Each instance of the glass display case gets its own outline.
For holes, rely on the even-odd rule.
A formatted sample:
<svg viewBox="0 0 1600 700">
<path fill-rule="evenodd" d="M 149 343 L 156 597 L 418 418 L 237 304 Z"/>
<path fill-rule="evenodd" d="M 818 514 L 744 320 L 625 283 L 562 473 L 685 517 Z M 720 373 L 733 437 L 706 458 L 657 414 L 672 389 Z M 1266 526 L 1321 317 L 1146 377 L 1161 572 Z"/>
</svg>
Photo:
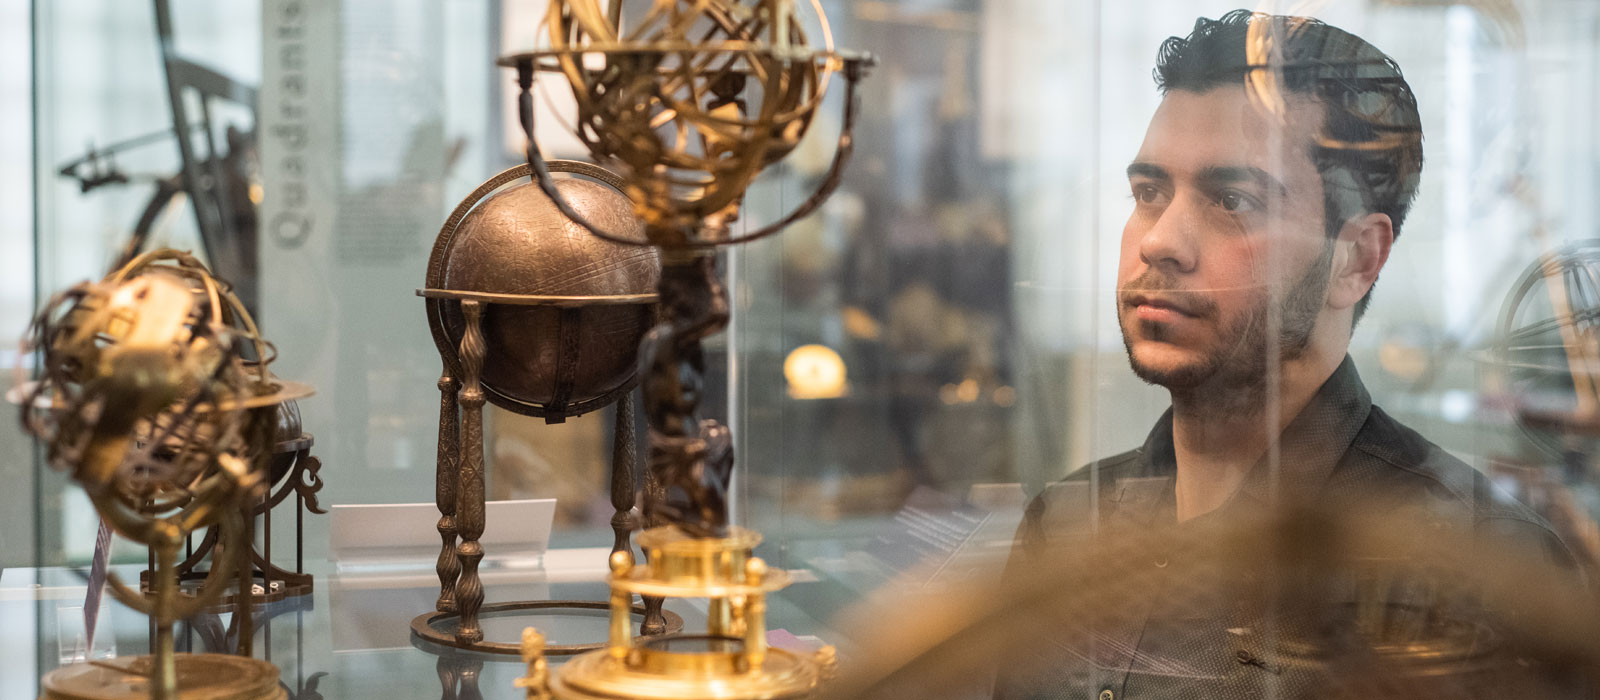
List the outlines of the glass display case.
<svg viewBox="0 0 1600 700">
<path fill-rule="evenodd" d="M 717 254 L 733 315 L 726 333 L 709 339 L 703 412 L 732 428 L 731 521 L 765 535 L 757 553 L 796 582 L 771 598 L 768 626 L 795 644 L 833 643 L 843 663 L 886 663 L 878 633 L 933 628 L 965 590 L 999 591 L 1028 505 L 1072 473 L 1101 490 L 1118 477 L 1105 459 L 1145 444 L 1175 401 L 1164 380 L 1129 369 L 1140 342 L 1126 313 L 1206 317 L 1205 294 L 1261 293 L 1263 337 L 1282 337 L 1295 317 L 1269 281 L 1189 288 L 1190 297 L 1127 304 L 1136 266 L 1183 255 L 1153 250 L 1136 223 L 1156 199 L 1190 196 L 1150 185 L 1157 127 L 1173 94 L 1210 91 L 1152 81 L 1163 43 L 1236 8 L 1208 0 L 826 0 L 797 4 L 809 30 L 844 46 L 871 51 L 878 63 L 864 83 L 851 164 L 828 202 L 781 234 Z M 0 112 L 7 115 L 0 168 L 0 325 L 21 339 L 30 316 L 58 290 L 105 274 L 132 240 L 194 251 L 236 286 L 278 351 L 274 372 L 316 387 L 299 405 L 321 483 L 302 493 L 333 514 L 279 510 L 255 526 L 279 565 L 315 576 L 311 594 L 262 604 L 254 653 L 277 664 L 290 697 L 522 697 L 520 659 L 455 651 L 419 640 L 409 626 L 439 595 L 434 522 L 441 361 L 420 296 L 439 227 L 480 183 L 524 161 L 515 79 L 495 59 L 544 42 L 543 0 L 259 0 L 248 2 L 67 0 L 0 3 Z M 1600 197 L 1600 5 L 1584 0 L 1340 0 L 1266 4 L 1258 10 L 1315 17 L 1368 41 L 1398 65 L 1414 97 L 1425 158 L 1405 223 L 1392 222 L 1370 303 L 1348 337 L 1348 356 L 1372 405 L 1464 464 L 1554 533 L 1582 568 L 1600 562 L 1591 372 Z M 0 432 L 7 481 L 0 507 L 0 695 L 35 697 L 41 675 L 75 659 L 147 652 L 152 634 L 143 616 L 110 601 L 91 649 L 84 635 L 85 574 L 97 543 L 95 508 L 19 429 Z M 509 555 L 484 565 L 487 600 L 603 600 L 615 509 L 609 491 L 616 407 L 552 423 L 491 405 L 483 409 L 488 500 L 555 499 L 549 523 L 490 523 Z M 733 232 L 753 230 L 791 210 L 823 179 L 841 129 L 836 88 L 798 149 L 749 188 Z M 485 616 L 485 636 L 513 645 L 524 624 L 539 624 L 553 645 L 602 640 L 608 627 L 601 611 Z M 565 84 L 542 75 L 534 86 L 546 156 L 586 161 Z M 1248 127 L 1262 164 L 1297 163 L 1288 107 L 1263 97 L 1249 103 L 1279 117 Z M 180 650 L 235 650 L 231 615 L 216 612 L 180 624 Z M 1303 268 L 1295 248 L 1260 242 L 1250 270 Z M 1257 356 L 1270 382 L 1299 356 L 1272 343 L 1230 351 Z M 946 686 L 946 697 L 989 697 L 994 670 L 973 662 L 969 683 Z M 145 550 L 117 542 L 110 565 L 130 581 L 147 565 Z M 1198 234 L 1229 193 L 1220 193 L 1172 235 Z M 1298 455 L 1266 440 L 1257 452 L 1275 470 Z M 35 367 L 28 348 L 5 344 L 18 369 L 8 389 Z M 361 560 L 392 525 L 397 554 Z M 1280 386 L 1255 396 L 1294 417 Z M 350 518 L 362 507 L 392 507 L 392 520 Z M 692 624 L 712 613 L 686 603 L 670 610 Z M 1276 232 L 1288 215 L 1273 209 L 1257 223 Z M 1336 268 L 1361 255 L 1328 243 Z M 1177 512 L 1197 506 L 1178 476 Z M 1181 182 L 1177 165 L 1161 160 L 1163 182 Z"/>
</svg>

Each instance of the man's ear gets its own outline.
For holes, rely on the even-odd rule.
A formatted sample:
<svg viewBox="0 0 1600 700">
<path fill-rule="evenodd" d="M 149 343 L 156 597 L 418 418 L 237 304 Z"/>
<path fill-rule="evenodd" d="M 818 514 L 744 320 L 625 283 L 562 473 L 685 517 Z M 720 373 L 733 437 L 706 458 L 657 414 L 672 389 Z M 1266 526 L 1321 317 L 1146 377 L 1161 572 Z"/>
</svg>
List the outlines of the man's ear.
<svg viewBox="0 0 1600 700">
<path fill-rule="evenodd" d="M 1327 304 L 1340 309 L 1352 307 L 1371 289 L 1388 258 L 1394 238 L 1392 222 L 1388 214 L 1370 213 L 1345 222 L 1338 236 L 1328 291 Z"/>
</svg>

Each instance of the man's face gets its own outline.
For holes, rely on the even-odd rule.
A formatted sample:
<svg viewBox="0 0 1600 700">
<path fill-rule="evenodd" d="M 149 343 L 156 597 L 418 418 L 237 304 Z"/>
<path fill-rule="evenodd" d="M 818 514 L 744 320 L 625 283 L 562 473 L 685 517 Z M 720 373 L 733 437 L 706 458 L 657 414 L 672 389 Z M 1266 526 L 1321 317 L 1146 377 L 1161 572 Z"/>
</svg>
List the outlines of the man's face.
<svg viewBox="0 0 1600 700">
<path fill-rule="evenodd" d="M 1285 120 L 1272 117 L 1250 102 L 1242 86 L 1222 86 L 1202 93 L 1174 90 L 1166 96 L 1152 120 L 1138 155 L 1127 170 L 1135 206 L 1123 232 L 1118 273 L 1118 316 L 1132 367 L 1142 379 L 1175 390 L 1256 386 L 1263 381 L 1272 338 L 1284 361 L 1295 358 L 1306 346 L 1324 306 L 1332 249 L 1325 234 L 1321 179 L 1309 155 L 1310 139 L 1321 119 L 1320 108 L 1308 99 L 1290 95 Z"/>
</svg>

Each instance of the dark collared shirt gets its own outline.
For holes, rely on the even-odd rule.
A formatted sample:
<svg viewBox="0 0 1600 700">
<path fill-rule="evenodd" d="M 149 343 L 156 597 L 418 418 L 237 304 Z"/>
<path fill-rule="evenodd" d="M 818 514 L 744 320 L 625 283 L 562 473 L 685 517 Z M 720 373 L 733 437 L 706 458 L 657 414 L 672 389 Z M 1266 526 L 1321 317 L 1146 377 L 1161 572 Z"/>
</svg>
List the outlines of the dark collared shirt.
<svg viewBox="0 0 1600 700">
<path fill-rule="evenodd" d="M 1288 502 L 1314 503 L 1333 508 L 1366 508 L 1414 516 L 1419 528 L 1451 526 L 1541 552 L 1550 560 L 1575 572 L 1574 557 L 1543 519 L 1490 484 L 1487 478 L 1374 406 L 1348 356 L 1283 432 L 1274 449 L 1252 468 L 1239 490 L 1215 512 L 1177 524 L 1175 504 L 1175 464 L 1170 410 L 1158 421 L 1142 447 L 1089 465 L 1050 486 L 1031 503 L 1019 534 L 1013 565 L 1058 536 L 1116 537 L 1117 533 L 1167 528 L 1174 534 L 1163 552 L 1142 552 L 1152 570 L 1129 579 L 1130 593 L 1095 622 L 1086 644 L 1053 643 L 1045 639 L 1028 645 L 1027 673 L 1000 672 L 995 696 L 1003 700 L 1074 698 L 1237 698 L 1328 697 L 1329 690 L 1316 674 L 1298 674 L 1261 652 L 1249 621 L 1229 616 L 1226 596 L 1201 605 L 1185 590 L 1184 566 L 1176 565 L 1195 549 L 1205 546 L 1209 525 Z"/>
</svg>

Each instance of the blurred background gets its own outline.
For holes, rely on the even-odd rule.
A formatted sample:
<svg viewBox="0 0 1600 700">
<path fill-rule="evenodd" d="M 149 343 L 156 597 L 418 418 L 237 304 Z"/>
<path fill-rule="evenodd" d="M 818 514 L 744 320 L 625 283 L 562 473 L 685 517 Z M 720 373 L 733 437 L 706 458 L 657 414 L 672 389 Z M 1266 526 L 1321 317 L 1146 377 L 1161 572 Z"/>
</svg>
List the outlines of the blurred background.
<svg viewBox="0 0 1600 700">
<path fill-rule="evenodd" d="M 736 318 L 713 344 L 711 412 L 733 427 L 737 448 L 735 520 L 766 534 L 762 554 L 776 565 L 808 572 L 773 625 L 825 635 L 829 618 L 891 579 L 931 582 L 999 574 L 1021 503 L 1078 465 L 1139 445 L 1168 398 L 1128 372 L 1112 303 L 1119 235 L 1131 207 L 1123 173 L 1160 98 L 1151 78 L 1158 43 L 1239 5 L 1209 0 L 822 0 L 835 43 L 879 56 L 864 96 L 854 162 L 824 210 L 775 237 L 723 253 Z M 278 374 L 317 385 L 300 410 L 323 464 L 323 505 L 432 501 L 439 364 L 418 297 L 431 244 L 449 210 L 480 182 L 521 158 L 511 74 L 492 65 L 498 54 L 534 47 L 545 5 L 538 0 L 117 0 L 0 0 L 0 361 L 28 370 L 14 340 L 50 292 L 102 275 L 147 211 L 152 242 L 197 249 L 203 233 L 185 196 L 150 205 L 180 166 L 166 56 L 197 64 L 253 100 L 178 101 L 233 161 L 255 213 L 252 235 L 230 254 L 252 259 L 258 319 L 279 350 Z M 1518 422 L 1526 401 L 1570 402 L 1571 381 L 1519 375 L 1487 360 L 1508 326 L 1508 303 L 1539 256 L 1600 234 L 1600 4 L 1587 0 L 1330 0 L 1268 3 L 1254 9 L 1316 16 L 1363 37 L 1398 60 L 1419 99 L 1427 152 L 1421 191 L 1350 350 L 1377 404 L 1532 502 L 1552 483 L 1586 514 L 1598 508 L 1588 443 Z M 555 425 L 491 408 L 486 449 L 490 498 L 557 497 L 555 548 L 608 545 L 609 410 Z M 96 520 L 86 498 L 40 461 L 19 429 L 0 433 L 0 568 L 82 566 L 92 551 Z M 756 227 L 790 209 L 823 175 L 838 130 L 837 89 L 803 147 L 750 190 L 740 226 Z M 87 154 L 149 134 L 153 140 L 98 160 L 129 178 L 90 186 L 59 171 Z M 307 561 L 326 559 L 328 518 L 308 518 Z M 551 117 L 547 154 L 583 157 Z M 541 87 L 550 116 L 560 116 L 560 83 Z M 155 5 L 171 18 L 164 50 Z M 119 561 L 142 562 L 144 552 L 116 549 Z"/>
</svg>

